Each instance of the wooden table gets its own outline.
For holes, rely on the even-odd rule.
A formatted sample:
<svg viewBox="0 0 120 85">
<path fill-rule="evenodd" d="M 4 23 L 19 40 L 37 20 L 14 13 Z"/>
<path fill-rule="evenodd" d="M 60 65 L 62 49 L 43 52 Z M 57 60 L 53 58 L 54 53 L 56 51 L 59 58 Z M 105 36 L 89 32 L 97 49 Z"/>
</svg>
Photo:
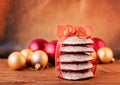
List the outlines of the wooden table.
<svg viewBox="0 0 120 85">
<path fill-rule="evenodd" d="M 7 59 L 0 59 L 0 85 L 29 85 L 58 85 L 64 84 L 65 85 L 71 84 L 74 85 L 85 85 L 83 84 L 90 85 L 120 85 L 120 60 L 115 61 L 114 63 L 106 64 L 99 64 L 97 69 L 96 76 L 95 74 L 94 78 L 88 79 L 88 80 L 72 81 L 65 80 L 58 78 L 57 77 L 55 72 L 55 68 L 54 67 L 46 68 L 46 69 L 42 71 L 38 70 L 40 71 L 33 71 L 28 68 L 26 68 L 20 71 L 14 71 L 10 68 L 8 67 L 7 63 Z"/>
</svg>

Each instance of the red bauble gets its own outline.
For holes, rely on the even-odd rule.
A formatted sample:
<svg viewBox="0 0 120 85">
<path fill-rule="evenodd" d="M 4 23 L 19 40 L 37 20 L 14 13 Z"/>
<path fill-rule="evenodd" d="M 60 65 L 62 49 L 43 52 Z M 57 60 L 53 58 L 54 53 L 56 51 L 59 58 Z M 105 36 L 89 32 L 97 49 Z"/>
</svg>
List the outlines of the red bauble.
<svg viewBox="0 0 120 85">
<path fill-rule="evenodd" d="M 94 40 L 94 45 L 92 46 L 96 52 L 99 48 L 106 47 L 106 44 L 102 39 L 98 38 L 92 38 L 93 42 Z"/>
<path fill-rule="evenodd" d="M 44 50 L 45 46 L 47 43 L 47 41 L 43 39 L 37 39 L 33 40 L 29 45 L 28 48 L 32 50 L 33 51 L 40 50 Z"/>
<path fill-rule="evenodd" d="M 54 64 L 55 62 L 55 57 L 56 45 L 58 40 L 54 40 L 46 44 L 44 50 L 48 55 L 51 62 L 52 63 Z"/>
</svg>

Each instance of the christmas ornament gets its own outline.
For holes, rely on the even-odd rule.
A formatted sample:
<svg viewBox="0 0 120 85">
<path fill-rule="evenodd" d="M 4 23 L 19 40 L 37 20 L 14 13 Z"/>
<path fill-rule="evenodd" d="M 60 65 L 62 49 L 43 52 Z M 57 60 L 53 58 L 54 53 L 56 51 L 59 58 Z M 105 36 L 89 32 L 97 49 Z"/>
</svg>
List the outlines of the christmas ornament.
<svg viewBox="0 0 120 85">
<path fill-rule="evenodd" d="M 105 63 L 111 63 L 109 62 L 114 61 L 113 54 L 112 50 L 110 48 L 106 47 L 101 47 L 103 48 L 100 48 L 97 52 L 100 62 Z"/>
<path fill-rule="evenodd" d="M 58 40 L 54 40 L 46 44 L 44 50 L 48 55 L 51 62 L 52 63 L 54 64 L 55 62 L 55 57 L 56 45 Z"/>
<path fill-rule="evenodd" d="M 89 54 L 94 58 L 94 60 L 98 59 L 98 57 L 96 51 L 93 52 Z"/>
<path fill-rule="evenodd" d="M 43 50 L 44 50 L 45 46 L 46 43 L 47 45 L 47 41 L 43 39 L 37 39 L 33 40 L 29 45 L 28 48 L 32 50 L 32 51 Z"/>
<path fill-rule="evenodd" d="M 20 52 L 23 54 L 26 59 L 26 64 L 29 65 L 30 65 L 31 61 L 31 57 L 33 53 L 33 51 L 29 49 L 24 49 Z"/>
<path fill-rule="evenodd" d="M 102 39 L 98 38 L 92 38 L 93 42 L 94 40 L 94 45 L 91 46 L 94 48 L 95 52 L 96 51 L 101 48 L 104 47 L 106 47 L 106 44 Z"/>
<path fill-rule="evenodd" d="M 43 51 L 41 50 L 37 50 L 39 51 L 35 51 L 32 56 L 31 59 L 31 64 L 34 66 L 39 63 L 40 64 L 42 68 L 46 67 L 48 63 L 48 58 L 47 54 Z"/>
<path fill-rule="evenodd" d="M 8 64 L 12 69 L 17 70 L 21 69 L 25 66 L 26 62 L 26 58 L 19 52 L 14 52 L 10 54 L 8 58 Z"/>
</svg>

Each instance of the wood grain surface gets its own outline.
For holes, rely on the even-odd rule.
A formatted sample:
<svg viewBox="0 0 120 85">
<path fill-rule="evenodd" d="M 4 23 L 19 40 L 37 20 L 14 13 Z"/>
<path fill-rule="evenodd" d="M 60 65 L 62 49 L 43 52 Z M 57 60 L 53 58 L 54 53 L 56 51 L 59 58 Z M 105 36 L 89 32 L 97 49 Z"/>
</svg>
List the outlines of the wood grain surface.
<svg viewBox="0 0 120 85">
<path fill-rule="evenodd" d="M 55 67 L 46 68 L 45 70 L 39 71 L 41 70 L 35 71 L 34 71 L 28 68 L 26 68 L 20 71 L 14 71 L 10 68 L 8 67 L 7 63 L 7 59 L 0 59 L 0 85 L 63 85 L 61 84 L 65 85 L 69 85 L 67 84 L 74 85 L 120 85 L 120 60 L 115 61 L 114 63 L 106 64 L 99 64 L 97 69 L 96 74 L 93 78 L 86 80 L 74 81 L 64 80 L 57 77 L 55 71 Z"/>
</svg>

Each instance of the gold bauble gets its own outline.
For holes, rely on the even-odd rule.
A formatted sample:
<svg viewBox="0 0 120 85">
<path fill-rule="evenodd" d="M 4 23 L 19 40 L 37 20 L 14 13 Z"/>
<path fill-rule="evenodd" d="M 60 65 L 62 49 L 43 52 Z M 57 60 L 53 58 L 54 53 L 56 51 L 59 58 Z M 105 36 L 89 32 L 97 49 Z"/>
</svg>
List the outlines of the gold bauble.
<svg viewBox="0 0 120 85">
<path fill-rule="evenodd" d="M 98 57 L 96 51 L 93 52 L 89 54 L 94 58 L 94 60 L 98 59 Z"/>
<path fill-rule="evenodd" d="M 31 62 L 33 66 L 34 65 L 38 63 L 44 68 L 48 63 L 48 56 L 44 51 L 38 50 L 39 51 L 35 51 L 32 56 L 31 58 Z"/>
<path fill-rule="evenodd" d="M 10 54 L 8 58 L 8 64 L 12 69 L 17 70 L 21 69 L 25 66 L 26 62 L 26 60 L 24 56 L 19 52 L 14 52 Z"/>
<path fill-rule="evenodd" d="M 102 63 L 111 63 L 109 62 L 113 61 L 114 57 L 113 59 L 113 53 L 111 49 L 107 47 L 103 47 L 101 48 L 97 51 L 97 52 L 99 59 Z"/>
<path fill-rule="evenodd" d="M 33 51 L 29 49 L 23 49 L 21 52 L 24 56 L 26 59 L 26 64 L 28 64 L 28 66 L 31 62 L 31 57 L 33 53 Z"/>
</svg>

